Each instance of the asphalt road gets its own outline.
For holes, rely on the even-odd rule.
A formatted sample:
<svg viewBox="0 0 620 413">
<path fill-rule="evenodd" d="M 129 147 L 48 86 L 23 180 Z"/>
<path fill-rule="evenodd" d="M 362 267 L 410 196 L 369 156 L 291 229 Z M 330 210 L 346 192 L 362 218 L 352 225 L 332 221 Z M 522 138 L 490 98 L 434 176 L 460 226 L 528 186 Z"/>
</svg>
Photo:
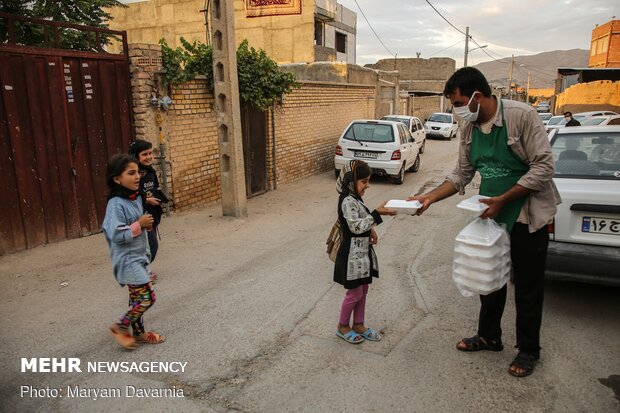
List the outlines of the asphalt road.
<svg viewBox="0 0 620 413">
<path fill-rule="evenodd" d="M 385 331 L 384 341 L 353 346 L 334 336 L 343 289 L 331 281 L 333 268 L 324 251 L 324 241 L 335 218 L 337 197 L 333 172 L 327 172 L 249 200 L 249 218 L 241 220 L 222 217 L 218 206 L 174 215 L 162 223 L 160 252 L 153 268 L 159 275 L 157 302 L 145 317 L 147 327 L 168 336 L 162 345 L 145 345 L 132 352 L 120 349 L 106 331 L 126 307 L 126 291 L 114 282 L 105 242 L 101 234 L 0 257 L 0 303 L 2 339 L 0 349 L 0 412 L 144 412 L 155 411 L 194 412 L 488 412 L 620 412 L 620 302 L 617 288 L 565 283 L 547 283 L 542 334 L 542 359 L 532 377 L 513 379 L 506 370 L 515 353 L 514 302 L 510 296 L 503 320 L 505 351 L 498 353 L 465 354 L 455 350 L 456 340 L 475 333 L 479 300 L 460 296 L 451 280 L 453 238 L 471 218 L 455 207 L 459 196 L 435 205 L 421 217 L 401 216 L 386 219 L 379 229 L 380 279 L 371 285 L 367 306 L 367 325 Z M 386 199 L 398 199 L 441 183 L 455 163 L 457 142 L 429 141 L 418 173 L 408 173 L 402 186 L 381 178 L 373 179 L 364 201 L 373 208 Z M 114 373 L 87 370 L 89 362 L 145 363 L 186 363 L 180 372 L 131 371 Z M 82 372 L 22 372 L 22 358 L 79 358 Z M 467 195 L 477 193 L 474 184 Z"/>
</svg>

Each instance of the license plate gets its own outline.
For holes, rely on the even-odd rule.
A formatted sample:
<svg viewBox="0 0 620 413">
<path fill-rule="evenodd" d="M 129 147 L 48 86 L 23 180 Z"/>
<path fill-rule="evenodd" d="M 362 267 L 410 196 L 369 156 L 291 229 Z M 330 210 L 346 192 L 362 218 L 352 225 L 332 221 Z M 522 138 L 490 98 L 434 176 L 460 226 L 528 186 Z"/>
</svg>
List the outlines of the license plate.
<svg viewBox="0 0 620 413">
<path fill-rule="evenodd" d="M 591 233 L 596 233 L 616 235 L 620 235 L 620 219 L 609 218 L 591 217 L 582 217 L 582 232 Z"/>
<path fill-rule="evenodd" d="M 355 152 L 355 157 L 371 159 L 377 159 L 378 155 L 378 153 L 376 152 L 356 151 Z"/>
</svg>

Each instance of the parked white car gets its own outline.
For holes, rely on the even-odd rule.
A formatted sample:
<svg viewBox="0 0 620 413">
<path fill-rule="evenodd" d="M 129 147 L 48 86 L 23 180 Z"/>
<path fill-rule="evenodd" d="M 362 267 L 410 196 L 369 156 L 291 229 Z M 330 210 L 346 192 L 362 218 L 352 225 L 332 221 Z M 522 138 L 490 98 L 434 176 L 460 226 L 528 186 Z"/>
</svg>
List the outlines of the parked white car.
<svg viewBox="0 0 620 413">
<path fill-rule="evenodd" d="M 549 120 L 553 115 L 552 114 L 547 112 L 548 113 L 539 113 L 540 118 L 543 124 L 546 125 Z"/>
<path fill-rule="evenodd" d="M 418 146 L 420 153 L 424 153 L 426 140 L 426 133 L 422 123 L 419 118 L 411 116 L 401 115 L 389 115 L 381 117 L 381 120 L 395 121 L 403 123 L 409 130 Z"/>
<path fill-rule="evenodd" d="M 451 139 L 456 136 L 458 127 L 457 122 L 452 113 L 433 113 L 427 120 L 424 126 L 426 131 L 426 136 L 430 138 Z"/>
<path fill-rule="evenodd" d="M 559 206 L 554 222 L 550 227 L 550 241 L 547 260 L 547 275 L 554 279 L 580 281 L 620 286 L 620 203 L 620 126 L 583 126 L 552 130 L 550 134 L 552 151 L 556 164 L 556 174 L 554 179 L 563 201 Z"/>
<path fill-rule="evenodd" d="M 406 170 L 417 172 L 420 166 L 420 154 L 418 146 L 415 142 L 413 137 L 404 124 L 400 122 L 377 120 L 355 120 L 349 124 L 339 139 L 335 152 L 334 164 L 336 177 L 345 163 L 355 159 L 363 160 L 368 163 L 374 174 L 391 176 L 396 184 L 403 184 Z"/>
<path fill-rule="evenodd" d="M 616 125 L 620 125 L 620 115 L 605 115 L 603 116 L 595 116 L 587 118 L 580 120 L 581 126 L 595 126 Z"/>
</svg>

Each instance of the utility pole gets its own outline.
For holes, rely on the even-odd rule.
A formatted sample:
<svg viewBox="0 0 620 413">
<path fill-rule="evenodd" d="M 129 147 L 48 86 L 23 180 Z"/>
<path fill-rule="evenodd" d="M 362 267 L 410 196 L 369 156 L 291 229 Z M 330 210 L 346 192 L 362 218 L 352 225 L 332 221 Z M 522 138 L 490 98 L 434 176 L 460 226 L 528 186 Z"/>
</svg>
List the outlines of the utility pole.
<svg viewBox="0 0 620 413">
<path fill-rule="evenodd" d="M 210 10 L 211 24 L 210 28 L 213 47 L 213 69 L 215 100 L 215 108 L 218 131 L 218 139 L 220 158 L 220 171 L 222 206 L 223 216 L 247 217 L 247 200 L 245 182 L 244 164 L 240 115 L 240 100 L 239 96 L 234 21 L 234 7 L 232 1 L 214 0 L 211 5 Z"/>
<path fill-rule="evenodd" d="M 526 92 L 526 103 L 529 104 L 529 99 L 530 81 L 531 71 L 528 71 L 528 76 Z"/>
<path fill-rule="evenodd" d="M 512 91 L 512 83 L 513 75 L 514 57 L 514 53 L 511 58 L 510 70 L 509 75 L 509 98 L 511 101 L 513 96 Z"/>
<path fill-rule="evenodd" d="M 463 67 L 467 67 L 468 63 L 468 55 L 469 51 L 468 47 L 469 39 L 469 28 L 467 25 L 466 30 L 465 47 L 464 58 L 464 62 Z"/>
</svg>

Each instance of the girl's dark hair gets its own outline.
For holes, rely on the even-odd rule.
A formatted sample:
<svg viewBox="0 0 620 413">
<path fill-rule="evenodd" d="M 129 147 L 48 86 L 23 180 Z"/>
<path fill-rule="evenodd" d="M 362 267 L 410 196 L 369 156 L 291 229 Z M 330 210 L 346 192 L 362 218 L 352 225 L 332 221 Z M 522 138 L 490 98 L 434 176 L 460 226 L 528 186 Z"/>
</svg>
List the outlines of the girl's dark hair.
<svg viewBox="0 0 620 413">
<path fill-rule="evenodd" d="M 361 180 L 371 176 L 372 172 L 371 168 L 369 166 L 366 162 L 359 160 L 355 160 L 352 165 L 353 185 L 356 193 L 357 190 L 356 181 Z M 357 193 L 355 194 L 360 196 Z"/>
<path fill-rule="evenodd" d="M 108 187 L 111 191 L 119 186 L 114 180 L 114 178 L 121 175 L 125 170 L 130 163 L 137 163 L 137 161 L 134 157 L 127 154 L 116 154 L 110 158 L 107 166 L 106 175 L 106 182 Z"/>
<path fill-rule="evenodd" d="M 490 97 L 492 92 L 487 80 L 484 76 L 478 69 L 471 67 L 463 67 L 455 72 L 447 81 L 442 94 L 448 99 L 458 88 L 460 95 L 471 98 L 471 97 L 475 91 L 479 91 L 486 97 Z"/>
<path fill-rule="evenodd" d="M 129 154 L 135 157 L 136 158 L 138 158 L 139 153 L 145 150 L 151 149 L 153 145 L 152 144 L 151 142 L 143 140 L 138 139 L 133 141 L 132 141 L 129 146 Z"/>
</svg>

